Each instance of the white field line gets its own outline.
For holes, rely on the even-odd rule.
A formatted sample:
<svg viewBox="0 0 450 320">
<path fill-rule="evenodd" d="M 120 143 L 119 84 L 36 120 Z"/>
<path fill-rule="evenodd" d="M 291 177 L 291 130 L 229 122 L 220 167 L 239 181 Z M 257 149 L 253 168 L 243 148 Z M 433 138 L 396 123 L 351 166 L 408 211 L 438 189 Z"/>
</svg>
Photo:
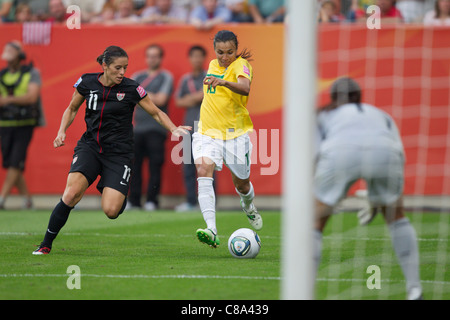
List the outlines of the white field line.
<svg viewBox="0 0 450 320">
<path fill-rule="evenodd" d="M 212 280 L 216 279 L 223 280 L 242 280 L 275 281 L 279 281 L 283 278 L 281 277 L 235 276 L 207 275 L 131 275 L 122 275 L 118 274 L 114 275 L 90 274 L 86 274 L 81 273 L 80 277 L 102 278 L 123 279 L 207 279 Z M 31 274 L 27 273 L 25 274 L 0 274 L 0 278 L 23 278 L 46 277 L 50 278 L 57 277 L 68 277 L 73 274 Z M 368 279 L 351 279 L 323 278 L 319 278 L 315 281 L 324 282 L 360 282 L 365 283 Z M 422 284 L 441 285 L 450 285 L 450 281 L 421 280 Z M 396 280 L 384 279 L 380 282 L 389 283 L 404 283 L 404 280 Z"/>
<path fill-rule="evenodd" d="M 90 236 L 111 237 L 115 237 L 119 238 L 122 237 L 135 238 L 156 237 L 154 238 L 163 237 L 172 237 L 168 234 L 154 234 L 150 233 L 146 234 L 115 234 L 93 233 L 86 232 L 86 233 L 61 232 L 61 235 L 72 236 Z M 334 240 L 341 240 L 350 241 L 354 240 L 365 241 L 391 241 L 391 239 L 387 237 L 376 238 L 366 237 L 330 236 L 324 236 L 323 239 Z M 0 236 L 28 236 L 43 235 L 43 233 L 27 232 L 0 232 Z M 448 242 L 450 239 L 448 238 L 418 238 L 417 241 L 428 242 Z M 281 239 L 281 236 L 274 236 L 264 235 L 263 238 L 272 239 Z M 195 234 L 190 235 L 184 234 L 180 234 L 179 237 L 191 238 L 195 238 Z"/>
<path fill-rule="evenodd" d="M 280 277 L 272 277 L 232 276 L 208 275 L 117 275 L 87 274 L 81 273 L 80 275 L 81 277 L 104 278 L 132 279 L 224 279 L 253 280 L 280 280 Z M 67 274 L 0 274 L 0 278 L 30 277 L 68 277 L 73 274 Z"/>
</svg>

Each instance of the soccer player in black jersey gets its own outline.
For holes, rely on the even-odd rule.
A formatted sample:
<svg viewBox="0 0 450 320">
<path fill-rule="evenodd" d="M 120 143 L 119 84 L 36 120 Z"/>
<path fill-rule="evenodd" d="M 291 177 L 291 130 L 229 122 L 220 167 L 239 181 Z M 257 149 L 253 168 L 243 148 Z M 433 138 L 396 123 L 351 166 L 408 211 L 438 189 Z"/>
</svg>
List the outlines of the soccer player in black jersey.
<svg viewBox="0 0 450 320">
<path fill-rule="evenodd" d="M 108 218 L 115 219 L 122 213 L 126 205 L 134 149 L 132 120 L 134 109 L 137 104 L 147 112 L 158 122 L 176 136 L 187 134 L 191 127 L 187 126 L 175 126 L 167 115 L 154 105 L 143 88 L 134 80 L 124 77 L 128 64 L 128 55 L 122 48 L 115 46 L 110 46 L 97 59 L 103 70 L 102 73 L 83 74 L 74 85 L 75 89 L 72 99 L 62 118 L 60 128 L 53 143 L 55 148 L 63 146 L 66 138 L 66 131 L 72 123 L 81 105 L 86 101 L 86 110 L 85 115 L 86 131 L 77 143 L 63 196 L 52 212 L 44 239 L 38 248 L 32 253 L 36 255 L 49 254 L 53 241 L 66 222 L 70 212 L 83 196 L 85 191 L 96 179 L 100 174 L 101 178 L 96 188 L 102 193 L 101 204 L 102 208 Z"/>
</svg>

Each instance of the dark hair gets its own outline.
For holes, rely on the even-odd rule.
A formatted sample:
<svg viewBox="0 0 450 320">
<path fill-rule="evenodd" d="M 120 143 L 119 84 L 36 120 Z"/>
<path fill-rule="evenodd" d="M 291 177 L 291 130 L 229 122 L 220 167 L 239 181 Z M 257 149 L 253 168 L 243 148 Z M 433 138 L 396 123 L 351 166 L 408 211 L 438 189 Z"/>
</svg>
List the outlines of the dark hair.
<svg viewBox="0 0 450 320">
<path fill-rule="evenodd" d="M 150 49 L 155 48 L 159 50 L 160 54 L 160 58 L 163 58 L 165 53 L 164 49 L 159 45 L 157 44 L 152 44 L 148 46 L 145 51 L 149 50 Z"/>
<path fill-rule="evenodd" d="M 194 45 L 191 47 L 190 48 L 188 52 L 188 55 L 191 56 L 191 54 L 195 51 L 200 51 L 204 57 L 207 53 L 205 48 L 199 45 Z"/>
<path fill-rule="evenodd" d="M 117 46 L 110 46 L 105 49 L 105 51 L 101 55 L 97 57 L 97 61 L 101 66 L 103 62 L 105 63 L 109 66 L 115 59 L 120 57 L 124 57 L 128 58 L 126 51 L 121 48 Z"/>
<path fill-rule="evenodd" d="M 344 104 L 350 103 L 354 103 L 358 105 L 358 109 L 361 102 L 361 89 L 358 83 L 354 80 L 348 77 L 343 77 L 336 80 L 331 86 L 330 91 L 331 103 L 322 108 L 324 110 L 331 110 L 336 108 Z"/>
<path fill-rule="evenodd" d="M 226 30 L 219 30 L 221 31 L 217 32 L 214 38 L 214 48 L 216 47 L 216 43 L 219 42 L 226 42 L 230 41 L 234 43 L 237 51 L 238 47 L 238 42 L 237 37 L 233 32 Z M 241 57 L 244 59 L 251 61 L 252 53 L 245 48 L 244 49 L 241 53 L 237 55 L 237 57 Z"/>
<path fill-rule="evenodd" d="M 441 0 L 435 0 L 435 7 L 434 5 L 435 13 L 435 17 L 436 19 L 440 18 L 441 12 L 439 5 L 439 1 Z"/>
</svg>

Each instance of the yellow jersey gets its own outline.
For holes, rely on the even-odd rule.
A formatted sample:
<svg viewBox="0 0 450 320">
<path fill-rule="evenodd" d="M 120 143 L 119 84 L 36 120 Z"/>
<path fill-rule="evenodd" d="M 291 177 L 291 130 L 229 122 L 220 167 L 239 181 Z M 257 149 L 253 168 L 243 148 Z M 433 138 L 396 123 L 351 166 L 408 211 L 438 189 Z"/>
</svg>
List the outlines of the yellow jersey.
<svg viewBox="0 0 450 320">
<path fill-rule="evenodd" d="M 208 85 L 203 85 L 204 96 L 200 112 L 200 118 L 198 126 L 198 132 L 216 139 L 226 140 L 233 139 L 245 133 L 253 130 L 253 125 L 246 107 L 247 106 L 248 96 L 244 96 L 234 92 L 225 87 L 221 86 L 212 87 L 208 89 Z M 253 75 L 252 68 L 248 61 L 239 57 L 226 68 L 220 66 L 217 58 L 211 61 L 207 72 L 207 76 L 213 76 L 231 82 L 237 82 L 238 77 L 242 76 L 252 81 Z"/>
</svg>

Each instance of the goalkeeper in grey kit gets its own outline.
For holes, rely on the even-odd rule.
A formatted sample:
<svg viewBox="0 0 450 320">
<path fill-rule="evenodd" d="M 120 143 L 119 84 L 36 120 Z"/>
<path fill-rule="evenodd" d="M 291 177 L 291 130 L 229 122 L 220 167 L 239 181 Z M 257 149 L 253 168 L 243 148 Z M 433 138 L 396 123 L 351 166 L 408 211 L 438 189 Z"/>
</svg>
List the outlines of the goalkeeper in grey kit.
<svg viewBox="0 0 450 320">
<path fill-rule="evenodd" d="M 361 102 L 361 88 L 352 78 L 340 78 L 334 82 L 331 88 L 331 104 L 320 110 L 317 117 L 317 139 L 318 143 L 315 174 L 314 178 L 316 203 L 316 218 L 314 236 L 314 257 L 317 268 L 320 262 L 322 242 L 322 232 L 335 207 L 346 195 L 350 187 L 359 179 L 365 180 L 367 184 L 370 209 L 361 211 L 359 216 L 361 224 L 369 224 L 380 209 L 389 228 L 392 244 L 406 280 L 407 298 L 410 300 L 423 299 L 419 273 L 419 256 L 416 232 L 408 219 L 404 214 L 403 205 L 404 167 L 404 154 L 403 145 L 395 122 L 387 113 L 371 105 Z"/>
</svg>

